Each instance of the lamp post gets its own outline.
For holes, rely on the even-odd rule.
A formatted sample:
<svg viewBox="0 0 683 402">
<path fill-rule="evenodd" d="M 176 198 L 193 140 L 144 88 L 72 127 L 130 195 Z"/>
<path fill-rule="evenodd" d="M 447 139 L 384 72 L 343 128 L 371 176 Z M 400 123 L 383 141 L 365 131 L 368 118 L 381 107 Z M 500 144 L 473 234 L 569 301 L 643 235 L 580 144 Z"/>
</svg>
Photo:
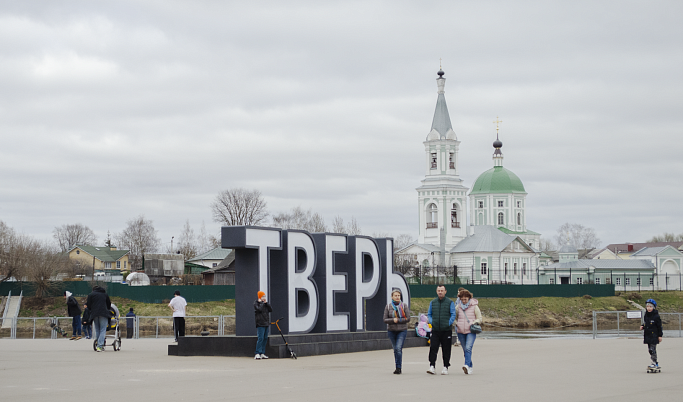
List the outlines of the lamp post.
<svg viewBox="0 0 683 402">
<path fill-rule="evenodd" d="M 174 236 L 172 236 L 171 241 L 171 254 L 173 254 L 173 244 Z"/>
</svg>

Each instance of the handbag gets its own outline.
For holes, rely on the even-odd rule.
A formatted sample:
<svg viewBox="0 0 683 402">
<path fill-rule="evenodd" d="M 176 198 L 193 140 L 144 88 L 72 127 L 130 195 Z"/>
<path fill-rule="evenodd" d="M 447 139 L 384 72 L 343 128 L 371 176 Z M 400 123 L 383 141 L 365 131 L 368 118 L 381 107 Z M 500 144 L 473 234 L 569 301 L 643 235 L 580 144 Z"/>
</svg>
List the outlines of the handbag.
<svg viewBox="0 0 683 402">
<path fill-rule="evenodd" d="M 475 323 L 470 325 L 470 332 L 476 334 L 478 334 L 482 332 L 483 331 L 482 327 L 478 324 Z M 462 306 L 461 305 L 461 310 L 463 314 L 464 314 L 468 324 L 470 323 L 469 319 L 468 319 L 467 315 L 462 308 Z"/>
</svg>

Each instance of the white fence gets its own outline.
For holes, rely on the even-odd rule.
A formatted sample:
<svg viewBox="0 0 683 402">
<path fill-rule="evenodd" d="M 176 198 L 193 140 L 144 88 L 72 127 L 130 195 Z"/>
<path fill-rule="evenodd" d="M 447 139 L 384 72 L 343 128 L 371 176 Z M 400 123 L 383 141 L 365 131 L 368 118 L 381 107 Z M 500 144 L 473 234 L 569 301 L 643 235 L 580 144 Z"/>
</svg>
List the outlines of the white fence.
<svg viewBox="0 0 683 402">
<path fill-rule="evenodd" d="M 56 328 L 62 329 L 69 337 L 72 333 L 72 317 L 15 317 L 4 319 L 12 322 L 4 329 L 0 329 L 0 339 L 56 339 L 62 337 Z M 120 317 L 119 326 L 122 338 L 126 338 L 129 321 L 132 325 L 132 339 L 151 338 L 173 338 L 173 316 L 137 316 L 132 318 Z M 235 333 L 235 315 L 220 315 L 218 316 L 191 316 L 185 317 L 186 335 L 199 336 L 204 332 L 208 332 L 208 336 L 216 336 L 231 335 Z M 4 318 L 0 318 L 1 325 Z"/>
<path fill-rule="evenodd" d="M 642 337 L 643 333 L 640 329 L 643 311 L 638 310 L 633 311 L 593 311 L 593 339 L 613 337 Z M 683 313 L 667 313 L 659 312 L 661 318 L 664 335 L 664 337 L 683 337 Z"/>
</svg>

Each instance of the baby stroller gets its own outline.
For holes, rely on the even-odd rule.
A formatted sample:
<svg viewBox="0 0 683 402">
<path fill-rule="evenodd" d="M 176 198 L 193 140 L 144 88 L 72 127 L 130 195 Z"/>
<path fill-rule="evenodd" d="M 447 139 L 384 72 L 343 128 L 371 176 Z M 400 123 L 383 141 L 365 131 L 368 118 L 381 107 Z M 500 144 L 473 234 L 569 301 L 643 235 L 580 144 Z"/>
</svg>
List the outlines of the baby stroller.
<svg viewBox="0 0 683 402">
<path fill-rule="evenodd" d="M 111 304 L 110 312 L 111 316 L 109 320 L 109 323 L 106 329 L 105 337 L 103 347 L 106 348 L 107 346 L 107 339 L 113 339 L 113 340 L 110 346 L 112 346 L 114 351 L 119 351 L 121 348 L 121 342 L 119 322 L 119 318 L 120 316 L 119 311 L 115 304 Z M 93 343 L 93 349 L 97 352 L 97 339 L 95 339 Z M 110 331 L 114 331 L 111 335 L 107 333 Z"/>
</svg>

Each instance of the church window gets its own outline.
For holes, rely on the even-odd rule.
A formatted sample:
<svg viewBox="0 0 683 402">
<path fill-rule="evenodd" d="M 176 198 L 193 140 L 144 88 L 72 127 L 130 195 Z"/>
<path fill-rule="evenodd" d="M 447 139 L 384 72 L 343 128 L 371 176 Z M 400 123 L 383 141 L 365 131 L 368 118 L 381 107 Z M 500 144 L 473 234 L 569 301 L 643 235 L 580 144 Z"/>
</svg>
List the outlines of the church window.
<svg viewBox="0 0 683 402">
<path fill-rule="evenodd" d="M 576 279 L 576 283 L 580 285 L 583 284 L 583 278 L 579 277 L 577 278 Z"/>
<path fill-rule="evenodd" d="M 501 212 L 499 212 L 498 215 L 498 223 L 499 225 L 503 225 L 504 223 L 504 214 Z"/>
<path fill-rule="evenodd" d="M 521 201 L 517 201 L 517 208 L 521 208 Z"/>
<path fill-rule="evenodd" d="M 451 212 L 451 227 L 454 228 L 460 228 L 460 224 L 458 220 L 458 216 L 456 204 L 453 204 L 453 208 Z"/>
<path fill-rule="evenodd" d="M 554 284 L 554 278 L 549 278 L 549 284 L 552 284 L 550 285 Z"/>
<path fill-rule="evenodd" d="M 478 201 L 478 208 L 484 208 L 484 202 L 482 201 Z"/>
<path fill-rule="evenodd" d="M 521 213 L 518 213 L 517 216 L 517 225 L 521 225 Z"/>
<path fill-rule="evenodd" d="M 654 283 L 653 279 L 655 278 L 651 277 L 649 279 L 649 285 L 653 285 Z"/>
<path fill-rule="evenodd" d="M 513 275 L 517 275 L 517 263 L 513 263 Z"/>
<path fill-rule="evenodd" d="M 504 275 L 507 276 L 508 272 L 508 263 L 506 263 L 508 262 L 504 263 Z"/>
<path fill-rule="evenodd" d="M 526 275 L 527 273 L 526 267 L 527 265 L 528 264 L 524 263 L 522 265 L 522 275 Z"/>
<path fill-rule="evenodd" d="M 451 152 L 449 154 L 449 168 L 451 169 L 455 169 L 454 162 L 454 154 L 455 153 Z"/>
<path fill-rule="evenodd" d="M 625 278 L 625 284 L 626 286 L 630 286 L 630 278 Z"/>
<path fill-rule="evenodd" d="M 500 200 L 497 203 L 499 208 L 500 206 L 501 208 L 504 207 L 504 201 Z"/>
<path fill-rule="evenodd" d="M 601 283 L 601 282 L 600 278 L 595 278 L 595 284 L 600 285 Z"/>
<path fill-rule="evenodd" d="M 487 275 L 487 264 L 486 262 L 482 262 L 481 265 L 481 275 Z"/>
<path fill-rule="evenodd" d="M 636 280 L 636 284 L 637 286 L 641 286 L 641 279 L 639 276 Z"/>
<path fill-rule="evenodd" d="M 80 254 L 80 250 L 76 250 L 76 253 L 77 255 Z"/>
<path fill-rule="evenodd" d="M 437 154 L 435 153 L 431 153 L 431 169 L 437 169 Z"/>
<path fill-rule="evenodd" d="M 435 204 L 431 203 L 427 208 L 426 217 L 427 224 L 427 228 L 437 228 L 438 226 L 438 210 Z"/>
</svg>

